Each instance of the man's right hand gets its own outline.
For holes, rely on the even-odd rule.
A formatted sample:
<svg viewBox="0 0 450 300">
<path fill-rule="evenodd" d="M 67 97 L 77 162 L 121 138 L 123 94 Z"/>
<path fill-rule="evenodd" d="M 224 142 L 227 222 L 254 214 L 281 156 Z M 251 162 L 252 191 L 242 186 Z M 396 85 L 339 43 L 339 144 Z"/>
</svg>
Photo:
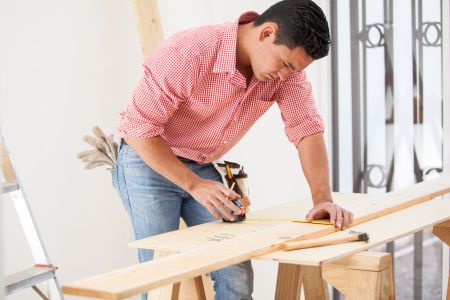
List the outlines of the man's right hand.
<svg viewBox="0 0 450 300">
<path fill-rule="evenodd" d="M 199 178 L 189 189 L 188 191 L 194 198 L 196 200 L 209 210 L 208 211 L 216 217 L 220 218 L 223 216 L 230 221 L 234 221 L 234 217 L 227 208 L 234 212 L 237 216 L 241 213 L 240 209 L 230 200 L 236 200 L 241 198 L 241 196 L 232 190 L 231 190 L 226 187 L 221 183 L 216 181 L 208 180 Z"/>
</svg>

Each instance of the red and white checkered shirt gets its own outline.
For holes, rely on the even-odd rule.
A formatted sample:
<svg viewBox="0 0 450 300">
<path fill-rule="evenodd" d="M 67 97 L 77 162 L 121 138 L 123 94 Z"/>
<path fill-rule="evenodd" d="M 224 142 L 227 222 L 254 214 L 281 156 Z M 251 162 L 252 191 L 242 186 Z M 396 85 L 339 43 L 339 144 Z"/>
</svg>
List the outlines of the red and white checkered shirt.
<svg viewBox="0 0 450 300">
<path fill-rule="evenodd" d="M 121 112 L 118 127 L 119 134 L 123 137 L 146 138 L 160 136 L 168 143 L 175 155 L 187 158 L 203 164 L 220 158 L 236 144 L 256 121 L 276 102 L 279 106 L 287 137 L 296 146 L 303 137 L 323 131 L 323 122 L 316 110 L 309 83 L 304 72 L 294 72 L 284 81 L 274 79 L 263 82 L 253 77 L 247 87 L 246 79 L 236 68 L 236 44 L 238 23 L 252 22 L 258 14 L 248 11 L 235 22 L 201 27 L 179 32 L 164 42 L 144 63 L 144 74 L 134 92 L 131 100 L 125 110 Z"/>
</svg>

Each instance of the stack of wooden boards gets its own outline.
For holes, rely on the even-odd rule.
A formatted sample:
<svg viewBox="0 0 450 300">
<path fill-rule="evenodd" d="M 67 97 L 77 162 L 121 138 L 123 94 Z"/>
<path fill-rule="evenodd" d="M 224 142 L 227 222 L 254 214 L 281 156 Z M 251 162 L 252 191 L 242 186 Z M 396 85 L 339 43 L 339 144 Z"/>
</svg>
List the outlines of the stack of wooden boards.
<svg viewBox="0 0 450 300">
<path fill-rule="evenodd" d="M 114 271 L 82 280 L 63 286 L 63 292 L 67 294 L 108 299 L 121 299 L 166 285 L 197 276 L 237 263 L 250 259 L 261 257 L 268 257 L 278 250 L 283 242 L 316 238 L 332 234 L 336 235 L 334 227 L 325 225 L 309 224 L 286 222 L 246 222 L 237 224 L 212 223 L 186 229 L 186 234 L 174 232 L 136 242 L 134 246 L 146 248 L 151 248 L 157 243 L 162 250 L 161 241 L 176 241 L 176 245 L 166 245 L 168 251 L 181 253 L 164 258 Z M 442 177 L 415 185 L 411 187 L 374 197 L 355 195 L 346 200 L 336 199 L 338 203 L 351 210 L 355 217 L 352 227 L 372 220 L 376 221 L 390 214 L 403 211 L 410 207 L 424 202 L 450 192 L 450 176 Z M 298 214 L 304 215 L 306 211 L 298 211 L 292 216 L 292 209 L 283 212 L 286 218 L 298 218 Z M 443 209 L 443 215 L 437 220 L 442 221 L 450 217 L 450 210 Z M 274 213 L 277 209 L 265 210 L 265 214 Z M 450 203 L 446 198 L 444 207 L 450 208 Z M 392 224 L 386 224 L 386 228 L 391 228 Z M 205 244 L 205 238 L 210 240 Z M 405 223 L 409 220 L 400 220 Z M 178 236 L 173 240 L 174 235 Z M 283 206 L 278 207 L 282 210 Z"/>
</svg>

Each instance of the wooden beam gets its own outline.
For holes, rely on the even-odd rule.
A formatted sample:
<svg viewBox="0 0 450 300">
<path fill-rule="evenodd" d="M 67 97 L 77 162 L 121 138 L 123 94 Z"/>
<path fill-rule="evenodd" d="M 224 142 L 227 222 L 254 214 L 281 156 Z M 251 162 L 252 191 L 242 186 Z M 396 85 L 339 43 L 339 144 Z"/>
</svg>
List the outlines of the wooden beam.
<svg viewBox="0 0 450 300">
<path fill-rule="evenodd" d="M 197 276 L 259 256 L 279 250 L 281 243 L 291 240 L 300 240 L 318 237 L 338 231 L 333 227 L 327 225 L 325 229 L 320 225 L 294 223 L 284 223 L 260 232 L 255 232 L 242 237 L 223 241 L 219 244 L 205 247 L 153 261 L 121 269 L 82 280 L 63 286 L 63 292 L 67 294 L 108 299 L 120 299 L 172 283 L 179 282 L 184 279 Z M 406 208 L 431 199 L 446 193 L 450 192 L 450 177 L 444 176 L 437 179 L 423 182 L 407 188 L 364 201 L 352 208 L 355 214 L 354 224 L 359 224 Z"/>
<path fill-rule="evenodd" d="M 327 300 L 329 299 L 328 290 L 326 283 L 322 278 L 322 272 L 321 267 L 311 266 L 302 266 L 303 282 L 304 291 L 305 299 Z"/>
<path fill-rule="evenodd" d="M 446 221 L 441 223 L 434 226 L 433 229 L 433 234 L 436 236 L 444 243 L 448 246 L 450 246 L 450 220 L 448 220 Z"/>
<path fill-rule="evenodd" d="M 326 283 L 322 278 L 322 272 L 320 267 L 310 266 L 303 266 L 296 264 L 292 264 L 280 263 L 278 269 L 275 297 L 276 300 L 300 300 L 301 288 L 303 285 L 305 298 L 306 299 L 325 300 L 329 299 L 328 291 Z"/>
<path fill-rule="evenodd" d="M 389 253 L 363 252 L 323 266 L 322 269 L 323 279 L 329 283 L 344 294 L 345 298 L 350 300 L 369 299 L 377 300 L 380 299 L 395 299 L 395 290 L 393 284 L 392 266 L 391 257 Z"/>
<path fill-rule="evenodd" d="M 300 265 L 280 263 L 278 267 L 277 279 L 275 296 L 275 300 L 300 300 L 302 281 L 301 267 Z"/>
<path fill-rule="evenodd" d="M 145 59 L 152 53 L 156 47 L 160 45 L 163 39 L 163 34 L 161 24 L 160 17 L 157 4 L 157 0 L 133 0 L 133 4 L 135 13 L 138 31 L 141 43 L 141 51 L 144 58 Z"/>
<path fill-rule="evenodd" d="M 433 234 L 437 236 L 440 240 L 448 246 L 450 246 L 450 220 L 447 221 L 439 224 L 438 224 L 433 227 Z M 450 300 L 450 272 L 448 278 L 448 279 L 446 299 Z"/>
</svg>

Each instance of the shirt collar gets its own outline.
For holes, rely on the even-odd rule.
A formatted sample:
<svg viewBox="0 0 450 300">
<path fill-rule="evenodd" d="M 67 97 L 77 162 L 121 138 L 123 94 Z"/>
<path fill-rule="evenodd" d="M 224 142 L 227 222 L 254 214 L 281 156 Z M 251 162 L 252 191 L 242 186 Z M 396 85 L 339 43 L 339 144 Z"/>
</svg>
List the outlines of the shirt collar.
<svg viewBox="0 0 450 300">
<path fill-rule="evenodd" d="M 213 72 L 218 73 L 228 73 L 233 74 L 236 70 L 236 53 L 237 31 L 239 24 L 252 22 L 259 14 L 253 11 L 249 11 L 244 13 L 229 27 L 225 31 L 215 64 L 214 65 Z"/>
</svg>

